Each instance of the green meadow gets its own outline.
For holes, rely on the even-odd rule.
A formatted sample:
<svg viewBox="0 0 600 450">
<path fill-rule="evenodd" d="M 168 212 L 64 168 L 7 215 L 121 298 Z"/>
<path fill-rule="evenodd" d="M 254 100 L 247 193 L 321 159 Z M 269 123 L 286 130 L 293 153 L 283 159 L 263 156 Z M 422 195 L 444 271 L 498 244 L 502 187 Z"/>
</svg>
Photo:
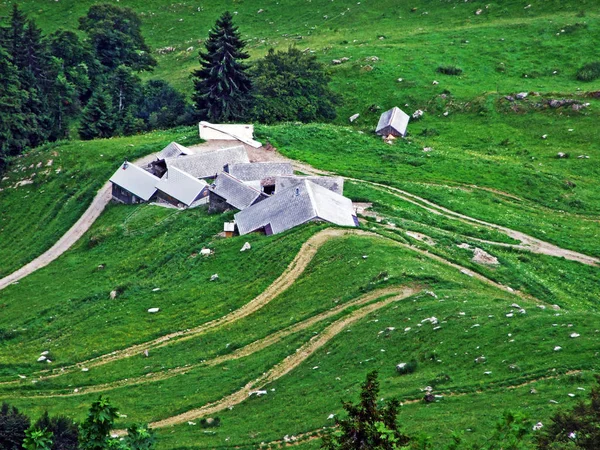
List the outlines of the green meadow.
<svg viewBox="0 0 600 450">
<path fill-rule="evenodd" d="M 334 424 L 329 415 L 343 416 L 341 400 L 356 400 L 367 372 L 379 370 L 382 397 L 401 400 L 399 420 L 407 435 L 428 435 L 434 448 L 442 448 L 454 431 L 469 445 L 482 445 L 505 410 L 523 412 L 534 425 L 585 398 L 599 369 L 600 267 L 516 248 L 519 242 L 499 229 L 439 212 L 441 208 L 515 230 L 564 249 L 600 258 L 600 164 L 600 81 L 580 82 L 574 75 L 582 65 L 598 60 L 597 44 L 600 40 L 600 6 L 594 1 L 442 1 L 250 0 L 177 3 L 133 0 L 121 3 L 142 15 L 144 36 L 154 51 L 172 45 L 176 51 L 158 56 L 159 66 L 144 78 L 165 78 L 188 96 L 201 42 L 222 10 L 232 10 L 254 61 L 272 47 L 283 49 L 290 45 L 313 53 L 330 68 L 333 89 L 341 96 L 337 119 L 333 123 L 256 125 L 256 137 L 288 157 L 345 177 L 345 196 L 373 204 L 361 218 L 363 234 L 345 234 L 331 225 L 310 223 L 276 236 L 219 237 L 223 224 L 233 213 L 210 215 L 202 208 L 181 211 L 148 205 L 110 205 L 79 241 L 56 261 L 0 291 L 0 398 L 36 418 L 45 410 L 82 420 L 97 395 L 107 395 L 120 410 L 119 429 L 140 422 L 173 421 L 156 429 L 159 449 L 250 448 L 281 445 L 285 435 L 298 437 L 298 449 L 318 449 L 320 432 Z M 188 146 L 199 143 L 195 126 L 107 140 L 58 142 L 34 149 L 14 161 L 0 183 L 0 277 L 8 275 L 51 247 L 75 222 L 120 163 L 156 152 L 173 140 Z M 19 5 L 48 33 L 62 27 L 72 30 L 93 1 L 23 2 Z M 380 113 L 394 106 L 424 115 L 410 124 L 408 137 L 387 143 L 373 133 Z M 483 249 L 498 260 L 498 265 L 479 265 L 464 244 Z M 178 420 L 177 416 L 215 402 L 222 406 L 208 415 Z M 200 426 L 201 417 L 220 417 L 220 427 L 204 429 Z M 395 365 L 415 360 L 414 373 L 398 375 Z M 258 308 L 248 309 L 271 285 L 275 293 Z M 286 267 L 305 254 L 304 267 L 292 276 Z M 439 396 L 433 404 L 422 402 L 426 385 Z M 240 391 L 245 395 L 229 407 L 221 400 Z M 551 100 L 568 100 L 580 106 L 551 107 Z M 463 71 L 449 76 L 436 70 L 450 65 Z M 250 396 L 242 389 L 248 384 L 267 395 Z M 389 300 L 408 288 L 414 291 L 404 299 Z M 331 236 L 312 246 L 302 246 L 318 236 Z M 9 15 L 10 4 L 0 4 L 0 16 Z M 51 363 L 36 361 L 45 350 Z M 344 57 L 350 60 L 335 66 L 330 61 Z M 277 369 L 288 364 L 288 371 L 279 377 Z M 253 248 L 240 253 L 246 240 Z M 201 257 L 202 247 L 215 252 Z"/>
</svg>

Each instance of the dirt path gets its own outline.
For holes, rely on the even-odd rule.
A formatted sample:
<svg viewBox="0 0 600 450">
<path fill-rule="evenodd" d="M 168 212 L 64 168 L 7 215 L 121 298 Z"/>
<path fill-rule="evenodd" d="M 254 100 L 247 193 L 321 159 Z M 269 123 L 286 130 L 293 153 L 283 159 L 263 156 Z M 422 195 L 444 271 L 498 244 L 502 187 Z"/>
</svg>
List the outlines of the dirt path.
<svg viewBox="0 0 600 450">
<path fill-rule="evenodd" d="M 39 380 L 54 378 L 86 368 L 94 367 L 141 354 L 144 350 L 162 347 L 183 340 L 192 338 L 224 325 L 229 324 L 246 317 L 262 308 L 292 285 L 304 271 L 320 247 L 333 238 L 353 235 L 357 236 L 372 237 L 388 241 L 396 245 L 418 253 L 457 270 L 463 274 L 476 279 L 491 286 L 537 304 L 543 303 L 537 298 L 498 283 L 478 273 L 415 246 L 402 243 L 388 237 L 371 232 L 354 229 L 344 229 L 328 228 L 314 235 L 305 242 L 296 256 L 283 273 L 264 291 L 252 300 L 238 309 L 224 316 L 193 328 L 168 334 L 153 340 L 103 355 L 69 366 L 61 367 L 48 371 L 39 372 Z M 1 382 L 0 386 L 14 385 L 20 383 L 20 379 L 15 381 Z"/>
<path fill-rule="evenodd" d="M 366 306 L 331 324 L 324 330 L 268 371 L 258 378 L 248 383 L 242 388 L 218 401 L 208 404 L 196 409 L 149 424 L 150 428 L 161 428 L 182 423 L 215 413 L 241 403 L 248 398 L 251 392 L 282 377 L 297 367 L 337 335 L 345 328 L 363 318 L 369 314 L 397 301 L 401 300 L 411 295 L 415 291 L 407 288 L 404 292 L 381 301 Z M 121 435 L 125 434 L 125 430 L 118 430 L 114 433 Z"/>
<path fill-rule="evenodd" d="M 388 295 L 396 295 L 411 296 L 421 291 L 421 287 L 403 287 L 394 286 L 373 291 L 347 303 L 338 306 L 274 333 L 266 337 L 253 342 L 226 355 L 218 356 L 200 363 L 187 365 L 145 375 L 87 387 L 82 387 L 73 392 L 54 394 L 41 393 L 36 395 L 26 396 L 20 398 L 41 398 L 70 397 L 105 391 L 123 387 L 165 380 L 201 367 L 217 365 L 249 356 L 274 344 L 286 337 L 308 328 L 317 323 L 343 312 L 352 307 L 363 306 L 368 303 Z"/>
<path fill-rule="evenodd" d="M 56 259 L 66 251 L 85 234 L 103 211 L 112 198 L 110 182 L 106 182 L 97 193 L 90 205 L 77 221 L 52 247 L 30 262 L 16 271 L 8 275 L 0 280 L 0 291 L 9 285 L 27 276 L 37 270 L 44 267 Z M 154 154 L 135 160 L 134 164 L 145 164 L 149 162 L 154 158 Z"/>
</svg>

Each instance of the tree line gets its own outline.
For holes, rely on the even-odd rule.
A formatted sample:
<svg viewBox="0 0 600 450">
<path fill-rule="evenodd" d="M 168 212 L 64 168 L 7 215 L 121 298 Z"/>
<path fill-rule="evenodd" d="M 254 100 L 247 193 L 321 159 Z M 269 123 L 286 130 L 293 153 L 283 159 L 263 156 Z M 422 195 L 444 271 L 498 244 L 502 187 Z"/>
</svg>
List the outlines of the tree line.
<svg viewBox="0 0 600 450">
<path fill-rule="evenodd" d="M 324 67 L 313 55 L 291 48 L 286 51 L 271 51 L 252 65 L 247 63 L 246 45 L 233 21 L 233 16 L 226 11 L 216 22 L 204 43 L 205 49 L 199 53 L 200 68 L 192 73 L 193 90 L 185 95 L 163 80 L 152 80 L 142 83 L 139 74 L 153 70 L 157 63 L 142 35 L 140 17 L 129 8 L 108 4 L 92 5 L 86 15 L 80 18 L 77 31 L 61 29 L 44 36 L 44 32 L 14 4 L 6 23 L 0 25 L 0 171 L 9 158 L 45 142 L 69 138 L 74 128 L 81 139 L 106 138 L 119 135 L 129 135 L 152 129 L 191 124 L 199 120 L 218 122 L 247 121 L 270 123 L 281 121 L 309 121 L 334 119 L 338 98 L 328 87 L 329 77 Z"/>
<path fill-rule="evenodd" d="M 152 450 L 155 446 L 155 437 L 153 431 L 145 425 L 133 425 L 127 429 L 127 435 L 122 439 L 112 437 L 110 433 L 119 414 L 117 408 L 111 404 L 107 398 L 100 396 L 98 400 L 93 402 L 85 420 L 79 424 L 67 417 L 63 416 L 50 417 L 46 411 L 33 425 L 27 415 L 19 411 L 16 407 L 3 403 L 0 409 L 0 449 L 8 450 Z"/>
</svg>

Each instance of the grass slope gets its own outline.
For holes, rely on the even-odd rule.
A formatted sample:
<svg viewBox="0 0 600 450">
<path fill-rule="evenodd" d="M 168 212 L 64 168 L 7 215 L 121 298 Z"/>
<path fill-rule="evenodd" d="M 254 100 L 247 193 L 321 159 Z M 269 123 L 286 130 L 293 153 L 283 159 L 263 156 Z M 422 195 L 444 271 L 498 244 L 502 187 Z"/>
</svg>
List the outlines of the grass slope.
<svg viewBox="0 0 600 450">
<path fill-rule="evenodd" d="M 194 328 L 245 306 L 280 276 L 306 240 L 325 227 L 311 224 L 276 237 L 249 236 L 225 240 L 214 237 L 231 214 L 208 216 L 204 210 L 178 211 L 148 206 L 110 206 L 77 245 L 52 264 L 0 292 L 0 397 L 36 416 L 46 409 L 81 419 L 97 394 L 108 394 L 124 415 L 117 425 L 162 420 L 233 394 L 342 320 L 366 307 L 352 303 L 377 290 L 416 286 L 424 291 L 379 309 L 335 335 L 290 372 L 259 387 L 269 392 L 218 412 L 222 427 L 208 430 L 185 423 L 159 430 L 159 448 L 250 448 L 291 435 L 303 436 L 302 449 L 316 448 L 319 441 L 309 438 L 333 422 L 326 417 L 342 412 L 339 399 L 355 400 L 366 372 L 380 370 L 383 398 L 398 397 L 404 402 L 400 419 L 409 434 L 426 433 L 438 448 L 451 431 L 463 432 L 467 443 L 482 443 L 505 409 L 521 410 L 537 423 L 586 395 L 597 369 L 599 268 L 482 242 L 515 243 L 500 232 L 439 216 L 364 182 L 346 182 L 346 194 L 355 200 L 370 201 L 381 220 L 367 218 L 363 226 L 387 238 L 351 236 L 333 239 L 323 245 L 294 284 L 251 315 L 161 347 L 151 347 L 148 359 L 139 353 L 80 371 L 81 366 L 49 379 L 43 370 L 68 366 L 175 332 Z M 588 93 L 600 90 L 599 82 L 580 83 L 574 77 L 577 68 L 595 58 L 600 29 L 600 8 L 594 1 L 532 1 L 530 7 L 512 0 L 497 3 L 427 0 L 415 5 L 404 1 L 255 1 L 190 4 L 132 0 L 126 4 L 143 14 L 144 32 L 153 49 L 175 44 L 177 51 L 161 57 L 154 76 L 166 78 L 184 91 L 190 91 L 189 71 L 195 67 L 198 43 L 223 9 L 232 9 L 255 58 L 272 46 L 284 48 L 291 43 L 312 50 L 324 63 L 347 55 L 351 61 L 332 68 L 333 86 L 344 98 L 337 124 L 260 126 L 256 133 L 286 155 L 345 176 L 395 186 L 465 214 L 522 231 L 565 248 L 600 257 L 598 179 L 599 102 Z M 104 141 L 59 143 L 37 149 L 17 161 L 0 185 L 0 277 L 45 251 L 73 223 L 121 161 L 157 151 L 173 139 L 184 144 L 198 142 L 191 128 Z M 73 28 L 92 2 L 24 2 L 20 4 L 48 33 L 60 26 Z M 409 126 L 410 137 L 388 145 L 371 134 L 380 111 L 395 105 L 426 114 Z M 497 268 L 475 264 L 463 242 L 483 249 L 499 259 Z M 448 264 L 456 264 L 530 297 L 523 298 L 468 276 Z M 545 106 L 550 99 L 571 98 L 591 105 L 579 111 Z M 395 373 L 396 363 L 416 359 L 417 371 L 402 377 Z M 419 401 L 427 384 L 444 398 L 428 406 Z M 464 70 L 458 77 L 436 73 L 440 65 L 455 65 Z M 510 103 L 504 96 L 529 91 L 527 99 Z M 35 362 L 44 350 L 50 351 L 51 364 Z M 216 250 L 208 259 L 196 255 L 205 246 Z M 358 112 L 361 118 L 346 127 L 346 117 Z M 245 241 L 252 242 L 252 251 L 238 252 Z M 436 316 L 440 329 L 423 319 Z M 429 244 L 408 232 L 426 234 Z M 17 182 L 30 179 L 34 182 L 14 189 Z M 147 314 L 149 307 L 161 307 L 159 314 Z M 10 4 L 2 4 L 0 15 L 7 15 Z M 557 152 L 569 153 L 569 158 L 556 159 Z M 217 272 L 220 281 L 208 281 Z"/>
</svg>

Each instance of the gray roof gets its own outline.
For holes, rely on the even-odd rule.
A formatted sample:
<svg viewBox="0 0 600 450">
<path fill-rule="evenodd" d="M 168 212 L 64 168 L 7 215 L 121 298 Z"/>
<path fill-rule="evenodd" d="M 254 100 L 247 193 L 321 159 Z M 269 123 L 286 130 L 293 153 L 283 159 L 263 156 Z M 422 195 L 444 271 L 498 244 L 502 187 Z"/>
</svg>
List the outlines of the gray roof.
<svg viewBox="0 0 600 450">
<path fill-rule="evenodd" d="M 310 181 L 314 183 L 338 194 L 343 195 L 344 180 L 343 177 L 332 177 L 310 176 L 278 176 L 275 180 L 275 191 L 276 193 L 301 183 L 305 180 Z"/>
<path fill-rule="evenodd" d="M 260 191 L 246 184 L 225 172 L 221 172 L 217 177 L 212 185 L 211 184 L 210 190 L 219 196 L 225 199 L 228 204 L 237 209 L 242 210 L 250 206 L 263 195 Z"/>
<path fill-rule="evenodd" d="M 213 177 L 224 170 L 225 165 L 239 163 L 248 163 L 249 159 L 244 146 L 236 146 L 234 147 L 203 152 L 188 156 L 183 156 L 176 158 L 166 158 L 165 161 L 168 169 L 175 167 L 180 169 L 197 178 L 206 178 Z"/>
<path fill-rule="evenodd" d="M 110 179 L 111 182 L 130 192 L 144 201 L 148 201 L 156 191 L 156 184 L 160 179 L 154 175 L 135 165 L 129 162 L 125 161 Z"/>
<path fill-rule="evenodd" d="M 185 205 L 190 206 L 198 196 L 208 185 L 204 180 L 199 180 L 175 167 L 171 167 L 164 176 L 160 179 L 156 185 L 156 188 L 174 198 Z"/>
<path fill-rule="evenodd" d="M 171 143 L 161 150 L 156 156 L 158 160 L 163 160 L 167 158 L 177 157 L 183 155 L 193 155 L 194 151 L 175 142 L 171 142 Z"/>
<path fill-rule="evenodd" d="M 233 176 L 242 181 L 255 181 L 277 176 L 286 175 L 293 175 L 293 169 L 290 163 L 257 162 L 259 163 L 244 163 L 230 164 L 227 171 Z"/>
<path fill-rule="evenodd" d="M 342 226 L 358 226 L 351 200 L 307 180 L 303 180 L 303 182 L 280 192 L 234 215 L 240 235 L 246 234 L 260 229 L 269 225 L 273 234 L 279 233 L 309 221 L 317 219 L 324 220 Z"/>
<path fill-rule="evenodd" d="M 396 106 L 381 115 L 376 129 L 376 133 L 381 135 L 396 134 L 396 133 L 402 136 L 405 136 L 410 117 Z"/>
</svg>

